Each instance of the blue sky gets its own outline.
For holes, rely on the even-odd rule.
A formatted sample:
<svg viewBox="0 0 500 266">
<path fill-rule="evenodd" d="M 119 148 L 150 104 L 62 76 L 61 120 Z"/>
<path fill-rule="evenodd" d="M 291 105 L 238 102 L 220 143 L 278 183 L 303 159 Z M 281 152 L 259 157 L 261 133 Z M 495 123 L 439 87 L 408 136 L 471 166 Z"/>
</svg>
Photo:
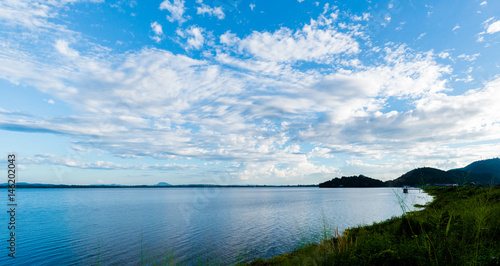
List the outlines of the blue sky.
<svg viewBox="0 0 500 266">
<path fill-rule="evenodd" d="M 446 169 L 462 167 L 473 161 L 500 156 L 500 1 L 486 1 L 267 1 L 225 0 L 105 1 L 94 0 L 22 1 L 5 0 L 0 3 L 0 134 L 3 160 L 13 151 L 18 157 L 18 182 L 77 184 L 154 184 L 160 182 L 175 184 L 205 183 L 224 184 L 314 184 L 342 175 L 365 175 L 384 180 L 392 179 L 416 167 L 428 166 Z"/>
</svg>

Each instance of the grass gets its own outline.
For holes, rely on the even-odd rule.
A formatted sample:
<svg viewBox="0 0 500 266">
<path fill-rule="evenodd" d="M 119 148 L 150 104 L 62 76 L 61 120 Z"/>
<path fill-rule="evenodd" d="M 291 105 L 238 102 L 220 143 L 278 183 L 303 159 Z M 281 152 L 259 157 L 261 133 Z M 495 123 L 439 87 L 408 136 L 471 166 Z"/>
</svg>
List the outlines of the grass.
<svg viewBox="0 0 500 266">
<path fill-rule="evenodd" d="M 336 228 L 332 238 L 326 238 L 327 234 L 325 225 L 324 238 L 318 243 L 306 245 L 291 253 L 278 256 L 267 260 L 259 259 L 254 261 L 249 265 L 406 265 L 500 265 L 500 188 L 496 187 L 488 188 L 455 187 L 453 188 L 425 188 L 426 192 L 434 196 L 434 200 L 419 211 L 407 212 L 403 202 L 404 212 L 403 217 L 397 217 L 369 226 L 365 226 L 348 229 L 341 234 Z"/>
</svg>

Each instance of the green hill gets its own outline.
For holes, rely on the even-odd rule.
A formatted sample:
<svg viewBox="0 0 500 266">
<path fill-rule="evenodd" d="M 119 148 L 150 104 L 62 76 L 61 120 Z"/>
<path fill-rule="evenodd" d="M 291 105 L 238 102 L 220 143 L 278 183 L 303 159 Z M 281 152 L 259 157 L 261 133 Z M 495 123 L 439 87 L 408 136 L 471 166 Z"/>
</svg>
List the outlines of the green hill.
<svg viewBox="0 0 500 266">
<path fill-rule="evenodd" d="M 371 178 L 361 175 L 357 176 L 352 176 L 346 177 L 344 176 L 340 178 L 335 178 L 329 181 L 324 182 L 319 184 L 319 187 L 385 187 L 386 185 L 384 182 L 376 179 Z"/>
<path fill-rule="evenodd" d="M 447 172 L 455 176 L 456 183 L 459 185 L 465 185 L 469 184 L 473 182 L 477 184 L 490 185 L 500 184 L 500 180 L 492 175 L 490 174 L 485 174 L 475 173 L 468 171 L 457 169 L 452 169 L 454 170 L 450 170 Z"/>
<path fill-rule="evenodd" d="M 474 182 L 484 184 L 500 184 L 500 158 L 493 158 L 495 159 L 490 159 L 478 161 L 472 163 L 463 168 L 455 169 L 447 171 L 457 177 L 458 184 Z"/>
<path fill-rule="evenodd" d="M 500 177 L 500 158 L 493 158 L 495 159 L 490 159 L 478 161 L 474 162 L 463 168 L 461 170 L 469 171 L 474 173 L 485 174 L 490 174 L 496 177 Z"/>
<path fill-rule="evenodd" d="M 420 186 L 430 184 L 452 184 L 456 183 L 455 176 L 445 171 L 435 168 L 425 167 L 423 168 L 418 168 L 410 171 L 404 174 L 398 178 L 390 181 L 385 181 L 386 185 L 394 187 L 401 187 L 405 185 L 412 186 Z"/>
</svg>

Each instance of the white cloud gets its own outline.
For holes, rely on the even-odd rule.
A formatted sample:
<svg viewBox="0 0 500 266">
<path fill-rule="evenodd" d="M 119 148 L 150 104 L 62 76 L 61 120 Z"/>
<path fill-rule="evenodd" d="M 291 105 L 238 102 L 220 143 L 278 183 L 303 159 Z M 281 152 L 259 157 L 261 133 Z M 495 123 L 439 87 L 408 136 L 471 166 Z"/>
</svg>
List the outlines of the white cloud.
<svg viewBox="0 0 500 266">
<path fill-rule="evenodd" d="M 448 52 L 440 52 L 438 55 L 440 58 L 445 59 L 451 56 L 450 55 Z"/>
<path fill-rule="evenodd" d="M 71 145 L 71 148 L 76 151 L 82 152 L 86 152 L 89 151 L 89 150 L 80 146 L 75 145 Z"/>
<path fill-rule="evenodd" d="M 240 167 L 241 170 L 236 173 L 239 179 L 248 180 L 276 178 L 281 179 L 298 179 L 296 178 L 311 180 L 313 175 L 320 175 L 319 180 L 323 180 L 333 175 L 341 173 L 337 168 L 322 166 L 317 166 L 309 162 L 305 159 L 301 162 L 293 163 L 280 167 L 272 163 L 267 162 L 251 163 L 246 163 Z"/>
<path fill-rule="evenodd" d="M 244 51 L 258 58 L 271 61 L 280 62 L 309 61 L 316 61 L 327 60 L 336 55 L 342 53 L 351 54 L 359 52 L 359 45 L 352 37 L 348 35 L 329 28 L 321 29 L 312 23 L 311 25 L 306 25 L 301 29 L 294 31 L 287 28 L 283 28 L 272 33 L 268 32 L 254 32 L 250 35 L 242 39 L 240 39 L 231 34 L 231 43 L 234 43 L 240 51 Z M 228 35 L 223 41 L 228 44 Z"/>
<path fill-rule="evenodd" d="M 162 40 L 163 36 L 163 31 L 162 27 L 159 23 L 155 21 L 156 22 L 151 23 L 151 27 L 153 31 L 155 34 L 155 36 L 150 37 L 157 42 L 159 43 Z"/>
<path fill-rule="evenodd" d="M 460 27 L 461 26 L 457 25 L 451 30 L 454 31 L 458 29 L 460 29 Z"/>
<path fill-rule="evenodd" d="M 483 22 L 482 25 L 486 25 L 496 17 L 490 17 L 490 18 Z"/>
<path fill-rule="evenodd" d="M 180 23 L 182 23 L 186 21 L 185 17 L 184 19 L 185 5 L 184 7 L 185 1 L 183 0 L 173 0 L 173 3 L 169 0 L 164 0 L 160 5 L 160 10 L 168 10 L 171 14 L 167 16 L 167 19 L 171 22 L 177 21 Z"/>
<path fill-rule="evenodd" d="M 75 50 L 69 47 L 69 43 L 65 40 L 57 40 L 55 46 L 56 50 L 60 53 L 66 56 L 71 57 L 78 57 L 79 55 L 78 51 Z"/>
<path fill-rule="evenodd" d="M 273 32 L 255 32 L 241 38 L 229 31 L 222 35 L 214 58 L 201 60 L 159 49 L 145 48 L 120 54 L 80 53 L 70 46 L 83 45 L 71 38 L 57 38 L 50 40 L 47 58 L 63 55 L 70 57 L 72 64 L 65 64 L 36 55 L 28 49 L 22 50 L 11 44 L 2 44 L 0 51 L 0 77 L 13 83 L 33 87 L 78 110 L 73 116 L 42 117 L 35 115 L 18 117 L 12 112 L 0 109 L 0 128 L 28 132 L 42 132 L 67 135 L 78 140 L 72 149 L 78 152 L 98 149 L 120 158 L 136 158 L 151 157 L 163 160 L 186 159 L 236 162 L 239 166 L 228 166 L 232 174 L 243 179 L 278 177 L 299 179 L 331 176 L 340 172 L 337 168 L 324 165 L 324 159 L 349 155 L 349 167 L 376 170 L 374 166 L 356 157 L 381 160 L 389 163 L 377 169 L 393 169 L 403 161 L 443 163 L 459 157 L 460 153 L 477 154 L 469 144 L 478 140 L 495 140 L 499 133 L 498 107 L 500 80 L 487 82 L 484 88 L 470 91 L 463 95 L 448 96 L 451 67 L 436 63 L 435 58 L 451 58 L 449 53 L 418 52 L 401 45 L 390 44 L 360 49 L 360 29 L 346 24 L 343 30 L 333 25 L 335 19 L 325 13 L 325 19 L 314 21 L 298 30 L 282 28 Z M 85 161 L 46 156 L 46 163 L 89 169 L 190 169 L 195 166 L 177 164 L 147 165 L 137 164 L 131 165 L 108 161 Z M 197 26 L 177 30 L 187 50 L 201 49 L 210 45 L 210 32 Z M 150 26 L 157 37 L 164 34 L 161 25 L 154 21 Z M 403 110 L 391 110 L 392 101 L 402 102 Z M 457 58 L 474 61 L 480 54 L 463 55 Z M 447 147 L 458 143 L 464 147 L 461 151 Z M 484 147 L 485 154 L 492 154 L 495 148 Z M 401 159 L 393 158 L 394 154 L 405 154 Z M 176 21 L 184 20 L 184 10 L 180 16 Z"/>
<path fill-rule="evenodd" d="M 158 35 L 163 35 L 163 33 L 162 26 L 157 22 L 153 22 L 152 24 L 151 22 L 151 27 L 155 34 Z"/>
<path fill-rule="evenodd" d="M 487 5 L 487 1 L 484 1 L 480 3 L 480 6 L 484 6 Z"/>
<path fill-rule="evenodd" d="M 0 119 L 0 125 L 16 125 L 27 130 L 42 131 L 47 130 L 80 138 L 85 147 L 90 145 L 122 157 L 141 155 L 159 159 L 194 158 L 201 160 L 230 160 L 241 164 L 233 173 L 236 177 L 254 182 L 272 177 L 297 180 L 304 178 L 323 178 L 340 173 L 339 169 L 312 162 L 313 158 L 330 158 L 336 154 L 356 154 L 371 158 L 384 158 L 402 150 L 417 162 L 432 161 L 422 156 L 422 149 L 440 157 L 451 152 L 443 147 L 431 148 L 434 143 L 438 145 L 475 140 L 478 132 L 480 139 L 493 139 L 498 130 L 493 121 L 499 121 L 497 115 L 500 111 L 493 102 L 497 101 L 500 81 L 490 83 L 482 90 L 468 92 L 466 96 L 445 96 L 445 82 L 442 77 L 449 69 L 434 62 L 432 53 L 418 53 L 401 46 L 383 48 L 384 62 L 351 72 L 315 73 L 298 73 L 275 62 L 255 61 L 257 65 L 261 63 L 274 64 L 278 79 L 257 72 L 251 73 L 239 67 L 226 68 L 220 65 L 156 49 L 147 49 L 110 58 L 113 64 L 82 56 L 74 63 L 81 76 L 57 75 L 57 68 L 41 65 L 52 71 L 42 72 L 54 79 L 46 86 L 45 93 L 56 94 L 58 90 L 52 87 L 54 80 L 62 81 L 70 78 L 78 93 L 65 95 L 59 98 L 83 111 L 82 117 L 60 117 L 39 122 L 36 117 L 23 120 Z M 50 163 L 89 169 L 137 169 L 138 165 L 130 165 L 104 161 L 86 162 L 55 158 Z M 384 112 L 385 99 L 391 98 L 412 98 L 416 105 L 408 112 Z M 18 82 L 32 84 L 31 69 L 34 65 L 24 65 L 25 76 L 15 76 Z M 304 143 L 323 143 L 303 153 L 299 146 Z M 225 60 L 232 63 L 235 59 L 226 55 Z M 274 91 L 272 95 L 263 92 L 263 88 Z M 154 166 L 143 166 L 150 170 Z"/>
<path fill-rule="evenodd" d="M 256 5 L 252 3 L 248 6 L 251 8 L 252 12 L 253 11 Z"/>
<path fill-rule="evenodd" d="M 30 0 L 22 1 L 16 1 L 9 0 L 0 2 L 0 21 L 12 26 L 20 26 L 28 28 L 31 30 L 52 29 L 57 28 L 62 31 L 65 28 L 50 21 L 50 19 L 58 16 L 58 10 L 62 8 L 69 9 L 69 5 L 79 2 L 84 2 L 99 3 L 105 0 L 74 0 L 52 1 L 44 1 L 42 2 Z"/>
<path fill-rule="evenodd" d="M 333 158 L 332 150 L 327 148 L 315 147 L 312 151 L 307 154 L 307 157 L 310 158 Z"/>
<path fill-rule="evenodd" d="M 470 62 L 475 61 L 478 57 L 479 55 L 480 57 L 480 53 L 478 53 L 470 55 L 462 54 L 457 57 L 463 60 L 470 61 Z"/>
<path fill-rule="evenodd" d="M 203 47 L 205 41 L 205 37 L 203 35 L 204 29 L 196 26 L 192 26 L 187 29 L 183 31 L 179 29 L 177 32 L 181 37 L 187 39 L 186 42 L 185 48 L 188 49 L 199 49 Z"/>
<path fill-rule="evenodd" d="M 420 35 L 419 36 L 417 39 L 418 40 L 422 39 L 426 34 L 425 32 Z"/>
<path fill-rule="evenodd" d="M 83 169 L 112 170 L 160 170 L 164 171 L 184 169 L 195 169 L 198 167 L 194 165 L 180 164 L 175 163 L 169 164 L 146 164 L 142 163 L 138 164 L 122 164 L 109 161 L 105 161 L 99 160 L 94 162 L 90 162 L 83 157 L 74 154 L 64 157 L 51 154 L 36 154 L 36 155 L 24 158 L 24 163 L 28 165 L 44 165 L 42 164 L 58 165 L 67 167 L 71 167 Z"/>
<path fill-rule="evenodd" d="M 32 29 L 42 27 L 51 27 L 55 25 L 46 21 L 49 18 L 55 17 L 56 14 L 53 10 L 53 6 L 45 4 L 38 4 L 34 2 L 28 1 L 2 1 L 0 4 L 0 20 L 12 25 L 18 25 L 26 27 Z"/>
<path fill-rule="evenodd" d="M 222 7 L 213 7 L 213 8 L 205 4 L 202 4 L 201 7 L 197 7 L 197 14 L 201 14 L 205 15 L 206 14 L 208 15 L 217 17 L 220 21 L 221 20 L 225 18 L 225 15 L 223 11 L 222 12 Z"/>
<path fill-rule="evenodd" d="M 500 32 L 500 20 L 497 21 L 489 25 L 486 31 L 486 33 L 491 34 L 495 33 Z"/>
</svg>

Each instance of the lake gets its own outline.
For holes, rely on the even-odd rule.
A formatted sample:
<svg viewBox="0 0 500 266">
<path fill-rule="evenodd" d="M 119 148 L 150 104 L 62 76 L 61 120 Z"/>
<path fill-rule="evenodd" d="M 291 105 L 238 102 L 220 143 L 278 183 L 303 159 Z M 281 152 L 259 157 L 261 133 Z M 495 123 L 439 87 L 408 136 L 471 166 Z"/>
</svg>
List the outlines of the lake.
<svg viewBox="0 0 500 266">
<path fill-rule="evenodd" d="M 350 227 L 378 222 L 403 213 L 400 197 L 410 209 L 416 203 L 423 204 L 432 198 L 426 194 L 415 190 L 403 195 L 401 188 L 318 188 L 314 187 L 296 188 L 277 187 L 263 188 L 84 188 L 50 189 L 17 189 L 16 228 L 16 259 L 7 257 L 7 226 L 9 219 L 5 202 L 1 213 L 3 253 L 0 257 L 0 265 L 96 265 L 131 265 L 150 264 L 157 262 L 171 262 L 189 265 L 196 264 L 231 264 L 250 261 L 259 257 L 268 258 L 295 249 L 301 244 L 319 240 L 325 227 L 342 230 Z"/>
</svg>

